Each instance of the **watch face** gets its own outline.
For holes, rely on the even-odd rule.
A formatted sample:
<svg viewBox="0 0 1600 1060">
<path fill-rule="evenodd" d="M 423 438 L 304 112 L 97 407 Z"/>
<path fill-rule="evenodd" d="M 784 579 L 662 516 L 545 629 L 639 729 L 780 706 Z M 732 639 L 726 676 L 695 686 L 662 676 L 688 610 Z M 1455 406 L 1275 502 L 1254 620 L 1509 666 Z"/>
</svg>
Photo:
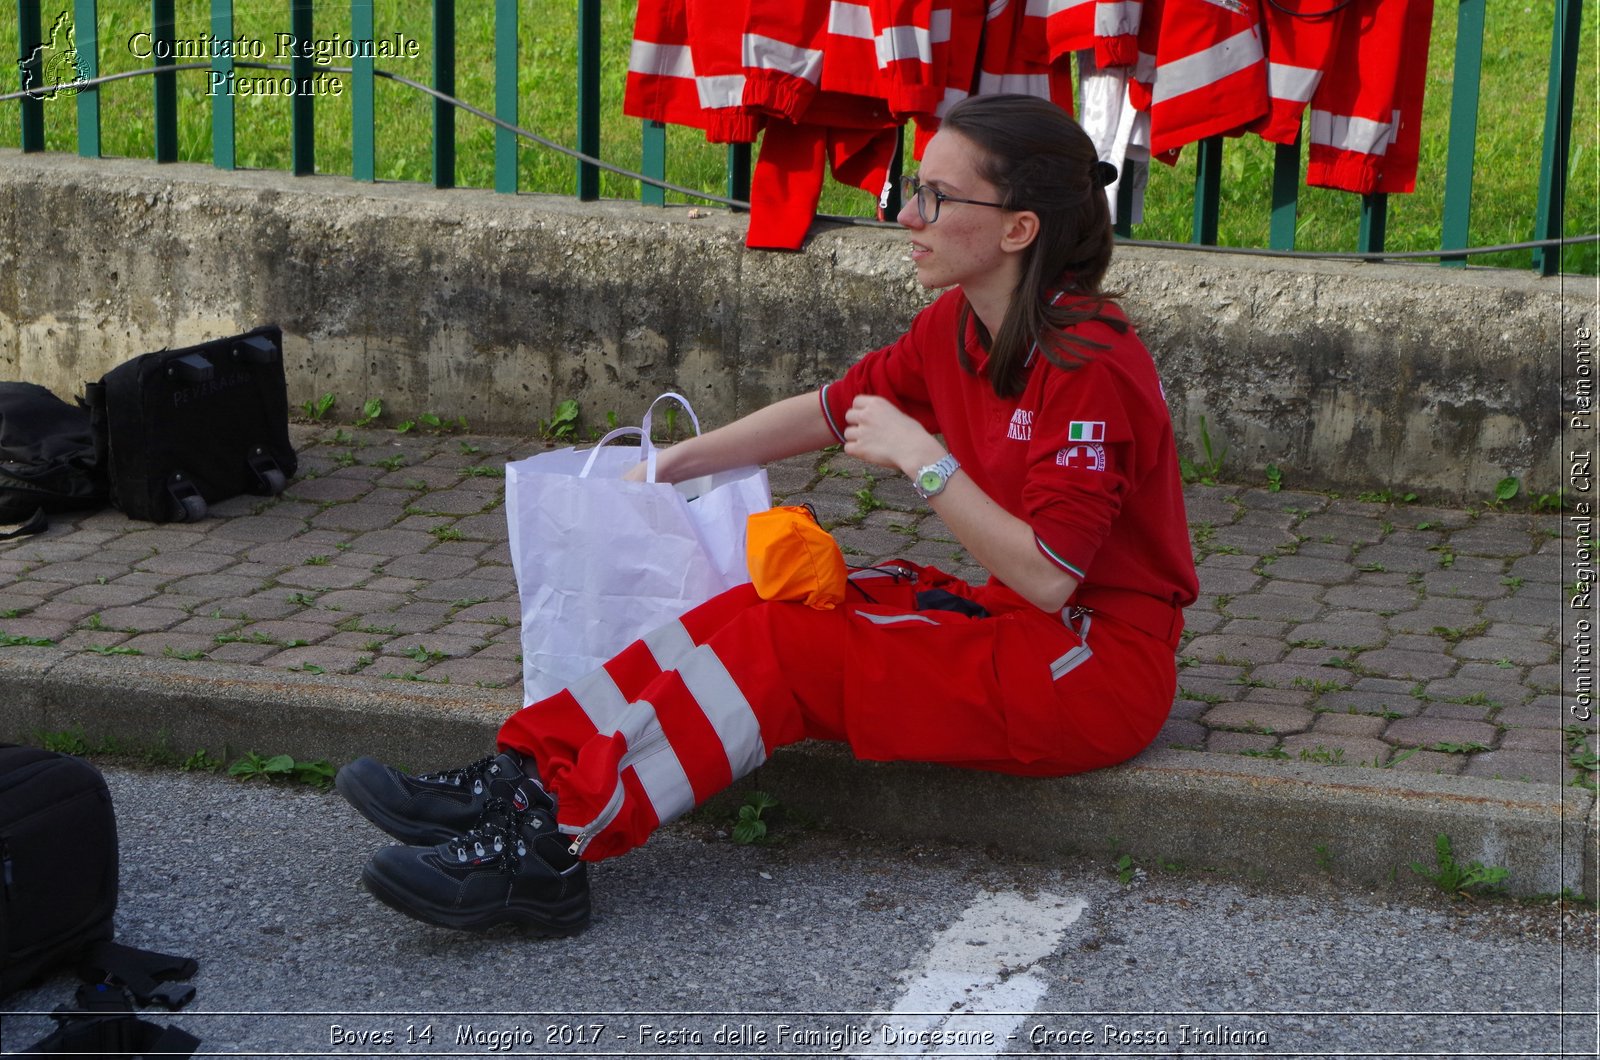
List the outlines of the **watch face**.
<svg viewBox="0 0 1600 1060">
<path fill-rule="evenodd" d="M 943 476 L 937 469 L 929 468 L 920 473 L 919 484 L 923 490 L 930 493 L 938 490 L 944 480 Z"/>
</svg>

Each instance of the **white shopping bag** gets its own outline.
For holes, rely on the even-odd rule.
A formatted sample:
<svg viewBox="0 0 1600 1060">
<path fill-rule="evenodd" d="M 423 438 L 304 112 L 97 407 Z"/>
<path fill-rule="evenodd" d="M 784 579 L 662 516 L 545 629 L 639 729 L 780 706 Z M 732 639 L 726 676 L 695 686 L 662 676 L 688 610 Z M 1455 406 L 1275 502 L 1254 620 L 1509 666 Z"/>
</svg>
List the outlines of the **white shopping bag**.
<svg viewBox="0 0 1600 1060">
<path fill-rule="evenodd" d="M 655 399 L 639 427 L 619 427 L 589 451 L 564 448 L 507 464 L 506 501 L 510 547 L 520 598 L 525 703 L 532 703 L 576 682 L 635 640 L 717 594 L 746 581 L 745 530 L 748 515 L 772 507 L 766 470 L 751 466 L 673 485 L 655 481 L 655 448 L 649 439 L 654 404 L 670 399 L 684 405 L 698 434 L 699 422 L 684 397 L 670 393 Z M 643 461 L 647 467 L 647 482 L 624 482 L 622 474 Z M 613 438 L 637 435 L 639 446 L 607 445 Z"/>
</svg>

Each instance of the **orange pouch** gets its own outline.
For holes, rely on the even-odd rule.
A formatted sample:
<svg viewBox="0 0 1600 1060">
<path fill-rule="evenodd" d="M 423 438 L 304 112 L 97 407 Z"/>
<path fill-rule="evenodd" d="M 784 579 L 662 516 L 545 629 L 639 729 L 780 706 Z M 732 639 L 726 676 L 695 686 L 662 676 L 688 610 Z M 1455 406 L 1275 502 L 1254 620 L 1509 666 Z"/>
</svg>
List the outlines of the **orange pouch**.
<svg viewBox="0 0 1600 1060">
<path fill-rule="evenodd" d="M 747 524 L 747 563 L 752 583 L 762 599 L 774 601 L 798 601 L 820 610 L 832 609 L 844 600 L 847 575 L 842 553 L 831 535 L 819 525 L 809 509 L 798 506 L 772 508 L 749 516 Z"/>
</svg>

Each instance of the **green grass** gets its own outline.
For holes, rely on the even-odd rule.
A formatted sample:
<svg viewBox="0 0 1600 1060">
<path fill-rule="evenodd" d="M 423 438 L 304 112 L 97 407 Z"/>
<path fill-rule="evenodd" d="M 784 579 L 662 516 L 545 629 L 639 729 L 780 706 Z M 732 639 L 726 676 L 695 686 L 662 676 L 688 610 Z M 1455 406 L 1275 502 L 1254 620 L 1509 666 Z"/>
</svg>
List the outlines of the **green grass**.
<svg viewBox="0 0 1600 1060">
<path fill-rule="evenodd" d="M 1480 246 L 1532 237 L 1554 0 L 1488 5 L 1470 241 Z M 1417 192 L 1389 197 L 1388 250 L 1431 250 L 1439 246 L 1454 55 L 1456 4 L 1436 4 Z M 522 125 L 562 144 L 575 144 L 576 4 L 523 5 L 519 33 Z M 377 174 L 382 181 L 431 181 L 431 99 L 405 86 L 381 80 L 377 83 Z M 1581 36 L 1566 223 L 1569 235 L 1600 230 L 1596 95 L 1596 17 L 1588 15 Z M 1226 143 L 1219 244 L 1235 246 L 1266 246 L 1273 147 L 1248 135 Z M 622 115 L 622 98 L 634 5 L 611 1 L 602 8 L 602 158 L 636 170 L 640 159 L 640 122 Z M 109 156 L 152 156 L 151 81 L 142 77 L 101 88 L 103 152 Z M 1190 148 L 1175 168 L 1153 164 L 1144 222 L 1131 232 L 1136 239 L 1185 241 L 1190 237 L 1195 150 Z M 239 98 L 236 121 L 239 165 L 248 168 L 290 168 L 288 99 Z M 1348 193 L 1301 187 L 1297 239 L 1301 250 L 1351 251 L 1356 244 L 1361 199 Z M 493 12 L 489 3 L 460 4 L 457 17 L 458 97 L 492 110 Z M 402 32 L 420 43 L 419 59 L 380 61 L 378 65 L 425 83 L 431 79 L 431 0 L 374 0 L 378 36 Z M 670 128 L 667 179 L 723 194 L 726 147 L 707 144 L 695 129 Z M 147 0 L 100 0 L 102 75 L 148 65 L 129 51 L 128 38 L 150 24 Z M 180 158 L 209 162 L 211 130 L 205 71 L 179 73 Z M 493 180 L 493 127 L 472 115 L 457 113 L 459 186 L 490 187 Z M 316 125 L 317 170 L 326 173 L 350 172 L 348 86 L 343 96 L 319 104 Z M 521 190 L 571 194 L 576 187 L 575 162 L 531 144 L 520 151 Z M 279 0 L 237 0 L 235 34 L 268 41 L 287 26 L 287 6 Z M 48 149 L 76 151 L 76 108 L 69 95 L 45 104 Z M 826 213 L 871 215 L 869 196 L 829 182 L 820 207 Z M 178 0 L 178 37 L 193 39 L 209 29 L 206 0 Z M 315 35 L 349 35 L 349 5 L 318 3 Z M 1567 271 L 1596 272 L 1598 248 L 1590 244 L 1565 252 Z M 20 134 L 15 103 L 0 113 L 0 147 L 18 147 Z M 636 199 L 636 182 L 604 174 L 603 197 Z M 1472 258 L 1473 264 L 1527 268 L 1528 252 Z M 0 55 L 17 55 L 15 19 L 0 20 Z M 18 69 L 8 60 L 0 70 L 0 92 L 20 89 Z M 44 0 L 45 29 L 67 0 Z"/>
</svg>

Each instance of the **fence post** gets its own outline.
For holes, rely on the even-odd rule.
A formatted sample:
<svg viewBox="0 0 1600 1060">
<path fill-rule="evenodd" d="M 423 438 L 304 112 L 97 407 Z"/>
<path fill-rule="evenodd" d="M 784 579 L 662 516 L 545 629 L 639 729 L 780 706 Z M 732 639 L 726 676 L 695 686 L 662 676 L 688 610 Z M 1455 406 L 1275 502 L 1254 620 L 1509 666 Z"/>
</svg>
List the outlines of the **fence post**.
<svg viewBox="0 0 1600 1060">
<path fill-rule="evenodd" d="M 495 115 L 502 120 L 514 124 L 518 121 L 518 16 L 516 0 L 495 0 Z M 514 195 L 518 189 L 518 150 L 515 135 L 505 128 L 497 126 L 495 130 L 495 191 Z"/>
<path fill-rule="evenodd" d="M 592 157 L 600 157 L 600 75 L 601 25 L 599 0 L 579 0 L 578 8 L 577 129 L 577 150 Z M 577 195 L 580 201 L 593 201 L 600 197 L 600 172 L 596 166 L 580 160 L 577 164 Z"/>
<path fill-rule="evenodd" d="M 1194 195 L 1192 242 L 1209 246 L 1217 243 L 1223 139 L 1220 135 L 1200 140 Z"/>
<path fill-rule="evenodd" d="M 213 166 L 228 171 L 236 168 L 235 99 L 232 84 L 235 65 L 231 50 L 216 48 L 211 57 L 212 78 L 214 83 L 220 78 L 220 89 L 211 94 Z M 233 0 L 211 0 L 211 33 L 214 40 L 234 40 Z"/>
<path fill-rule="evenodd" d="M 750 196 L 752 144 L 747 143 L 735 143 L 728 146 L 727 177 L 727 198 L 748 202 Z"/>
<path fill-rule="evenodd" d="M 1387 205 L 1387 193 L 1373 193 L 1362 195 L 1361 217 L 1358 235 L 1358 250 L 1362 253 L 1381 254 L 1385 248 Z"/>
<path fill-rule="evenodd" d="M 646 118 L 642 123 L 641 144 L 641 171 L 644 175 L 660 180 L 665 180 L 666 149 L 666 123 Z M 665 188 L 646 183 L 640 183 L 640 202 L 645 205 L 665 206 Z"/>
<path fill-rule="evenodd" d="M 159 163 L 176 162 L 178 155 L 176 73 L 172 70 L 165 70 L 152 76 L 153 81 L 155 160 Z M 170 67 L 174 65 L 175 18 L 173 0 L 151 0 L 153 66 Z"/>
<path fill-rule="evenodd" d="M 97 0 L 74 0 L 75 49 L 78 57 L 77 75 L 84 80 L 91 80 L 99 76 Z M 101 154 L 101 130 L 99 98 L 97 88 L 81 88 L 76 91 L 78 127 L 77 135 L 79 156 L 86 158 L 98 158 Z"/>
<path fill-rule="evenodd" d="M 1557 0 L 1552 36 L 1549 82 L 1534 235 L 1536 239 L 1560 238 L 1564 228 L 1565 195 L 1569 160 L 1576 63 L 1581 25 L 1581 0 Z M 1534 268 L 1542 275 L 1551 275 L 1560 270 L 1561 247 L 1536 248 L 1533 257 Z"/>
<path fill-rule="evenodd" d="M 1131 175 L 1130 164 L 1124 156 L 1118 184 L 1117 199 L 1117 219 L 1113 226 L 1114 235 L 1119 238 L 1129 238 L 1132 230 L 1132 219 L 1134 199 L 1134 181 Z"/>
<path fill-rule="evenodd" d="M 375 104 L 374 59 L 370 53 L 375 33 L 375 18 L 371 0 L 351 0 L 351 40 L 358 54 L 351 59 L 352 125 L 352 179 L 372 183 L 375 179 Z"/>
<path fill-rule="evenodd" d="M 456 95 L 455 74 L 455 0 L 433 0 L 434 55 L 433 60 L 433 88 L 451 97 Z M 433 183 L 436 188 L 455 187 L 455 107 L 436 97 L 432 103 L 433 127 Z"/>
<path fill-rule="evenodd" d="M 314 38 L 313 0 L 291 0 L 291 32 L 295 42 L 294 52 L 290 62 L 292 78 L 296 91 L 291 101 L 292 125 L 292 170 L 295 175 L 310 175 L 315 173 L 315 137 L 313 97 L 310 92 L 314 63 L 307 50 Z"/>
<path fill-rule="evenodd" d="M 28 83 L 30 75 L 35 87 L 42 87 L 44 70 L 43 65 L 39 0 L 17 0 L 18 22 L 18 53 L 19 67 L 23 74 L 23 89 L 30 87 Z M 43 99 L 25 96 L 20 100 L 21 148 L 25 153 L 45 150 Z"/>
<path fill-rule="evenodd" d="M 1271 207 L 1269 233 L 1269 248 L 1279 250 L 1294 250 L 1297 231 L 1297 208 L 1300 179 L 1301 138 L 1298 132 L 1293 143 L 1275 145 L 1271 198 Z"/>
<path fill-rule="evenodd" d="M 1449 139 L 1444 191 L 1441 250 L 1469 247 L 1471 195 L 1474 177 L 1474 159 L 1482 59 L 1485 0 L 1459 0 Z M 1440 263 L 1452 267 L 1465 267 L 1466 255 L 1441 256 Z"/>
</svg>

